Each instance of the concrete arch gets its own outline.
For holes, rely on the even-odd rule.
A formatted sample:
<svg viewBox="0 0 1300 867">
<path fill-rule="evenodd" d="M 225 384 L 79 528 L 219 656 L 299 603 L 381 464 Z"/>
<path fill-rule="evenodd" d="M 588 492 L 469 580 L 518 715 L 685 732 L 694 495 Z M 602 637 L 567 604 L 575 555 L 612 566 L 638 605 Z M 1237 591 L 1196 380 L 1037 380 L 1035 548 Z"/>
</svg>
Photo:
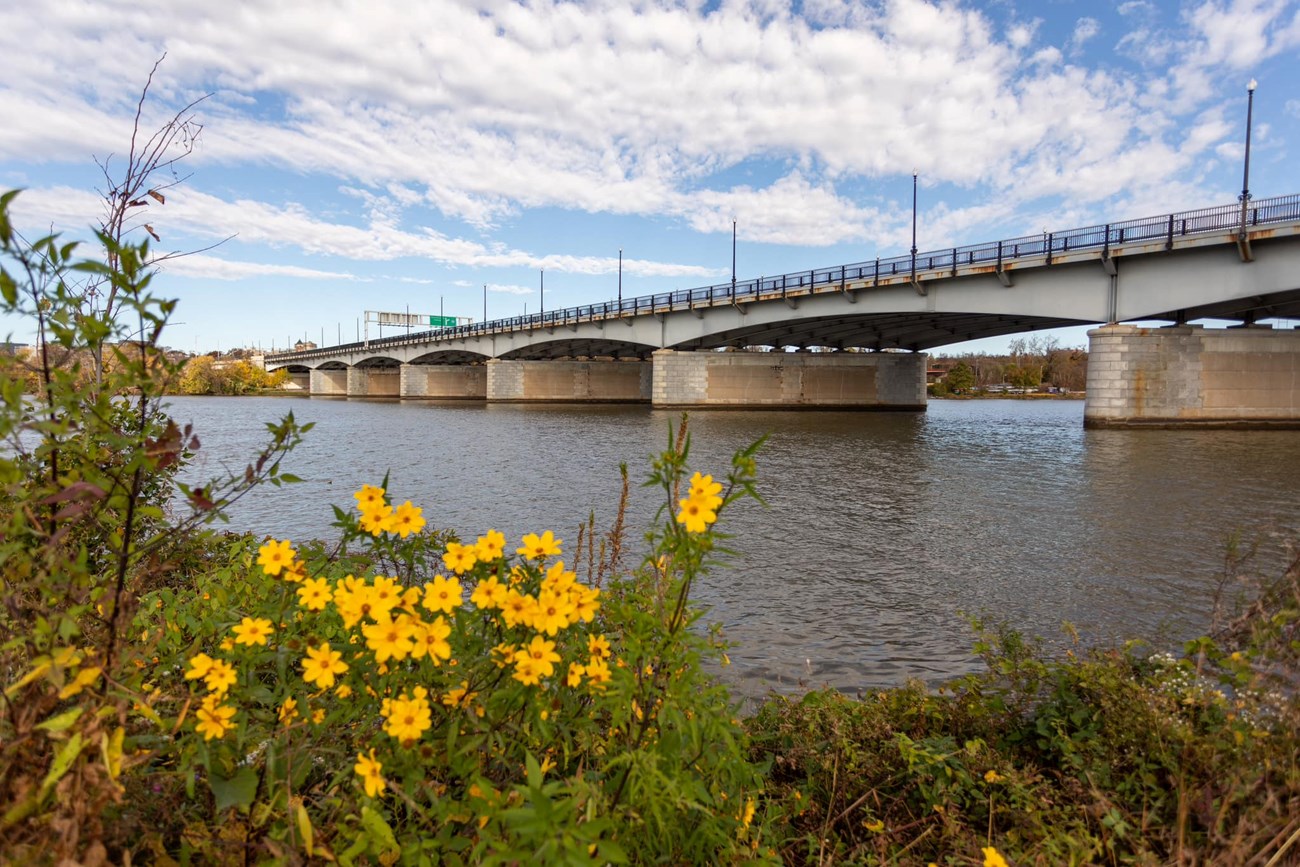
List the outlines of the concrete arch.
<svg viewBox="0 0 1300 867">
<path fill-rule="evenodd" d="M 625 340 L 621 340 L 587 334 L 582 337 L 565 336 L 550 340 L 537 340 L 527 345 L 511 349 L 496 356 L 502 360 L 606 359 L 625 360 L 629 359 L 648 360 L 660 346 Z"/>
<path fill-rule="evenodd" d="M 378 369 L 391 368 L 395 369 L 401 366 L 402 362 L 398 359 L 387 356 L 371 356 L 354 361 L 353 368 Z"/>
<path fill-rule="evenodd" d="M 438 348 L 433 351 L 416 355 L 406 363 L 414 365 L 453 365 L 480 364 L 487 361 L 491 356 L 469 350 L 445 348 Z"/>
</svg>

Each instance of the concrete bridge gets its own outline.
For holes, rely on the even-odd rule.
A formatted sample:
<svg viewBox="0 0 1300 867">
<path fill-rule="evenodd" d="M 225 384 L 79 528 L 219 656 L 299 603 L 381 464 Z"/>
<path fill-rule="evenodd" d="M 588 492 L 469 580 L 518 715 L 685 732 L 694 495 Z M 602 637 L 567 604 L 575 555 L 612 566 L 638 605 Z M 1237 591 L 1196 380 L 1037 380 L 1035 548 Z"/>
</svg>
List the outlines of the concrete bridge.
<svg viewBox="0 0 1300 867">
<path fill-rule="evenodd" d="M 1255 324 L 1262 319 L 1300 317 L 1300 194 L 1224 206 L 602 303 L 413 334 L 268 356 L 268 369 L 285 368 L 311 395 L 445 400 L 647 402 L 663 406 L 925 409 L 925 350 L 961 341 L 1068 325 L 1101 324 L 1091 335 L 1087 422 L 1094 425 L 1168 424 L 1300 426 L 1300 332 Z M 1186 323 L 1203 318 L 1238 320 L 1242 327 L 1212 330 Z M 1138 329 L 1120 322 L 1167 320 L 1170 328 Z"/>
</svg>

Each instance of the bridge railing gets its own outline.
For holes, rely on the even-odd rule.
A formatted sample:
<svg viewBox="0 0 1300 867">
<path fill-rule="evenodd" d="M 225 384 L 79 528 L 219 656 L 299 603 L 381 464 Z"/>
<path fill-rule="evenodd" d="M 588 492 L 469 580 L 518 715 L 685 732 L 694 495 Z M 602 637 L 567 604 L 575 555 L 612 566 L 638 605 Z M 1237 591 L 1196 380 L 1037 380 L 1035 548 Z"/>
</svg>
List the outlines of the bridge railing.
<svg viewBox="0 0 1300 867">
<path fill-rule="evenodd" d="M 1242 220 L 1241 204 L 1237 203 L 1177 213 L 1026 236 L 920 253 L 913 258 L 911 254 L 753 279 L 585 305 L 348 344 L 300 353 L 287 353 L 276 361 L 371 348 L 546 327 L 731 303 L 744 299 L 845 288 L 849 282 L 858 283 L 913 275 L 919 277 L 958 271 L 960 267 L 991 266 L 1000 271 L 1007 261 L 1042 258 L 1050 264 L 1053 257 L 1083 250 L 1109 250 L 1163 239 L 1167 246 L 1185 236 L 1239 228 Z M 1300 220 L 1300 193 L 1247 202 L 1246 221 L 1249 227 Z"/>
</svg>

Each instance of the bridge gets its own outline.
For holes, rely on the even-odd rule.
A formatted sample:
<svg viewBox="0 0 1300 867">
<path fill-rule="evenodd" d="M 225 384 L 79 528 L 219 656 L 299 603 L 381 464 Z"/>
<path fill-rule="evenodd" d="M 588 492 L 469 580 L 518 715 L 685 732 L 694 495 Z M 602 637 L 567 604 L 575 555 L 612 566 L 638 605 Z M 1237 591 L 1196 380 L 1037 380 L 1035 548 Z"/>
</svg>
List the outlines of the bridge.
<svg viewBox="0 0 1300 867">
<path fill-rule="evenodd" d="M 838 407 L 924 409 L 924 351 L 967 340 L 1069 325 L 1093 324 L 1087 418 L 1097 425 L 1139 423 L 1300 425 L 1300 331 L 1261 327 L 1260 320 L 1300 316 L 1300 194 L 1216 207 L 612 301 L 267 357 L 268 369 L 284 368 L 313 395 L 516 401 L 647 401 L 659 406 Z M 1239 320 L 1241 329 L 1209 329 L 1186 324 L 1204 318 Z M 1138 329 L 1120 322 L 1169 321 L 1170 328 Z M 1195 384 L 1169 372 L 1200 370 Z M 1224 394 L 1250 392 L 1245 403 Z"/>
</svg>

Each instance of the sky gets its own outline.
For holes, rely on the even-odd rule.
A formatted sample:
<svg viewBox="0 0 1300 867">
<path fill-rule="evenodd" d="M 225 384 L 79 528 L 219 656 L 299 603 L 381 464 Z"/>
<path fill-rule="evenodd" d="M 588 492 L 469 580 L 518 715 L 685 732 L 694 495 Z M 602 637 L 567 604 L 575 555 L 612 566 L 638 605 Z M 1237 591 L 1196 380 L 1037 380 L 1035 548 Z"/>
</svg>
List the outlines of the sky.
<svg viewBox="0 0 1300 867">
<path fill-rule="evenodd" d="M 189 352 L 357 339 L 369 310 L 491 319 L 614 299 L 628 297 L 730 281 L 734 245 L 739 280 L 905 254 L 911 245 L 913 172 L 917 175 L 917 245 L 921 251 L 1234 202 L 1242 190 L 1248 82 L 1255 78 L 1249 186 L 1255 199 L 1300 192 L 1300 0 L 982 0 L 803 0 L 537 2 L 412 0 L 168 0 L 148 6 L 122 0 L 43 0 L 0 8 L 0 189 L 22 188 L 13 216 L 25 234 L 86 238 L 103 213 L 102 193 L 126 168 L 137 105 L 156 62 L 140 119 L 141 140 L 178 114 L 201 127 L 188 156 L 157 178 L 166 199 L 135 209 L 135 238 L 149 225 L 167 259 L 151 288 L 180 302 L 162 342 Z M 29 323 L 0 319 L 0 329 L 22 343 L 33 339 Z M 1063 346 L 1086 344 L 1081 327 L 1056 333 Z M 1006 338 L 938 350 L 997 350 Z"/>
</svg>

